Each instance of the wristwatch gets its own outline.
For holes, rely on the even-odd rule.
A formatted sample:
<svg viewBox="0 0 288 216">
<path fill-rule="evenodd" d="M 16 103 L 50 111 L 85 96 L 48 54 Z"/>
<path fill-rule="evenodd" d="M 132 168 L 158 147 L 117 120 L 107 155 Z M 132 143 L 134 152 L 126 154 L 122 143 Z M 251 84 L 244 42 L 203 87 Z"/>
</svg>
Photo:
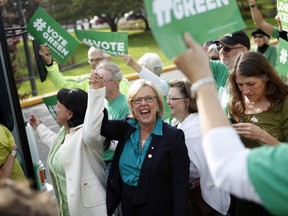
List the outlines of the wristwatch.
<svg viewBox="0 0 288 216">
<path fill-rule="evenodd" d="M 11 154 L 14 158 L 15 156 L 16 158 L 17 152 L 16 150 L 12 150 Z"/>
</svg>

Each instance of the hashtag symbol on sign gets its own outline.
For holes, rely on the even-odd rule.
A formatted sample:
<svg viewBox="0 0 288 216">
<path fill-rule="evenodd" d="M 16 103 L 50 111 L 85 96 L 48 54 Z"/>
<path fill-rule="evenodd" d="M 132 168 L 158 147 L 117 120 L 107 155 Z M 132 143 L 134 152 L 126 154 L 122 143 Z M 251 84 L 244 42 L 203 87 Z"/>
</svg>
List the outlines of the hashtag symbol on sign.
<svg viewBox="0 0 288 216">
<path fill-rule="evenodd" d="M 46 27 L 46 22 L 44 22 L 42 18 L 37 18 L 36 21 L 33 22 L 33 27 L 36 28 L 37 31 L 43 31 Z"/>
<path fill-rule="evenodd" d="M 287 56 L 288 56 L 287 52 L 288 51 L 282 48 L 280 55 L 280 63 L 285 64 L 286 64 L 287 60 Z"/>
</svg>

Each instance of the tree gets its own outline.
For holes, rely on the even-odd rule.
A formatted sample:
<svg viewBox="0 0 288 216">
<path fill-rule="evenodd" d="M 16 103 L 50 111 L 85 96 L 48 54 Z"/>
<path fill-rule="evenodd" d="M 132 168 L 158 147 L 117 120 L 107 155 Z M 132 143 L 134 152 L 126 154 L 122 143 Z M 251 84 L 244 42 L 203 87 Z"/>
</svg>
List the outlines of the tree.
<svg viewBox="0 0 288 216">
<path fill-rule="evenodd" d="M 110 27 L 112 32 L 116 32 L 117 30 L 117 25 L 119 20 L 124 14 L 124 13 L 128 12 L 132 10 L 138 10 L 142 8 L 143 8 L 143 2 L 139 0 L 104 0 L 106 1 L 100 0 L 86 0 L 85 3 L 81 0 L 72 0 L 74 8 L 75 9 L 76 7 L 78 14 L 80 11 L 80 14 L 85 14 L 85 16 L 89 16 L 92 17 L 96 15 L 99 17 L 105 18 L 107 22 Z"/>
</svg>

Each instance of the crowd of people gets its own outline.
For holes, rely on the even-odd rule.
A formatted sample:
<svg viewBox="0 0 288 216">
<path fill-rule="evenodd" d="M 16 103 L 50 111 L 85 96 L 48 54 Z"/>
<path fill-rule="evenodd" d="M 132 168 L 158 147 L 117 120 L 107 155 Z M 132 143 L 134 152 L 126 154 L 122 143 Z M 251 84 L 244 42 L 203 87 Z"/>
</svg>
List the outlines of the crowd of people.
<svg viewBox="0 0 288 216">
<path fill-rule="evenodd" d="M 257 7 L 255 0 L 247 0 L 250 6 L 252 17 L 258 29 L 252 32 L 252 40 L 257 46 L 255 50 L 251 49 L 250 37 L 243 31 L 236 31 L 198 46 L 188 33 L 183 36 L 188 49 L 175 58 L 176 67 L 185 74 L 187 78 L 168 81 L 161 78 L 163 64 L 157 53 L 146 53 L 136 62 L 131 55 L 125 54 L 118 56 L 141 77 L 131 85 L 123 76 L 118 65 L 112 62 L 110 56 L 92 46 L 88 51 L 88 61 L 91 66 L 90 73 L 75 77 L 67 77 L 60 73 L 57 62 L 53 60 L 49 48 L 44 45 L 40 45 L 39 54 L 45 63 L 50 79 L 60 89 L 57 94 L 56 122 L 62 126 L 58 133 L 53 132 L 35 115 L 31 114 L 28 121 L 35 130 L 43 143 L 49 147 L 48 166 L 57 201 L 57 208 L 50 203 L 52 211 L 57 210 L 61 216 L 95 215 L 104 216 L 147 216 L 174 215 L 188 216 L 197 215 L 212 216 L 287 215 L 288 185 L 287 167 L 288 139 L 288 86 L 275 69 L 277 47 L 268 44 L 270 37 L 287 38 L 287 33 L 281 28 L 281 22 L 276 29 L 264 20 Z M 0 124 L 0 143 L 1 157 L 0 178 L 16 180 L 26 178 L 16 157 L 17 147 L 9 130 Z M 3 187 L 12 183 L 0 183 L 0 194 Z M 0 212 L 2 202 L 0 198 Z"/>
</svg>

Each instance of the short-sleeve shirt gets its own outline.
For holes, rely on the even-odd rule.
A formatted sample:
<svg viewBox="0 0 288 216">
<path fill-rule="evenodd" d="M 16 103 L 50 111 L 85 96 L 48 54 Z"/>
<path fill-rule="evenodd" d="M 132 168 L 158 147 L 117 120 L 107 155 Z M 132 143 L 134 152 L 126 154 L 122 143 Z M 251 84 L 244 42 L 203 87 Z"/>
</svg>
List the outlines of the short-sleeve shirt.
<svg viewBox="0 0 288 216">
<path fill-rule="evenodd" d="M 288 203 L 287 205 L 288 197 L 288 156 L 288 143 L 283 143 L 285 144 L 280 144 L 274 147 L 264 146 L 260 148 L 256 148 L 251 151 L 248 156 L 248 171 L 250 179 L 256 191 L 263 203 L 263 206 L 273 214 L 278 215 L 287 215 L 288 211 Z"/>
</svg>

